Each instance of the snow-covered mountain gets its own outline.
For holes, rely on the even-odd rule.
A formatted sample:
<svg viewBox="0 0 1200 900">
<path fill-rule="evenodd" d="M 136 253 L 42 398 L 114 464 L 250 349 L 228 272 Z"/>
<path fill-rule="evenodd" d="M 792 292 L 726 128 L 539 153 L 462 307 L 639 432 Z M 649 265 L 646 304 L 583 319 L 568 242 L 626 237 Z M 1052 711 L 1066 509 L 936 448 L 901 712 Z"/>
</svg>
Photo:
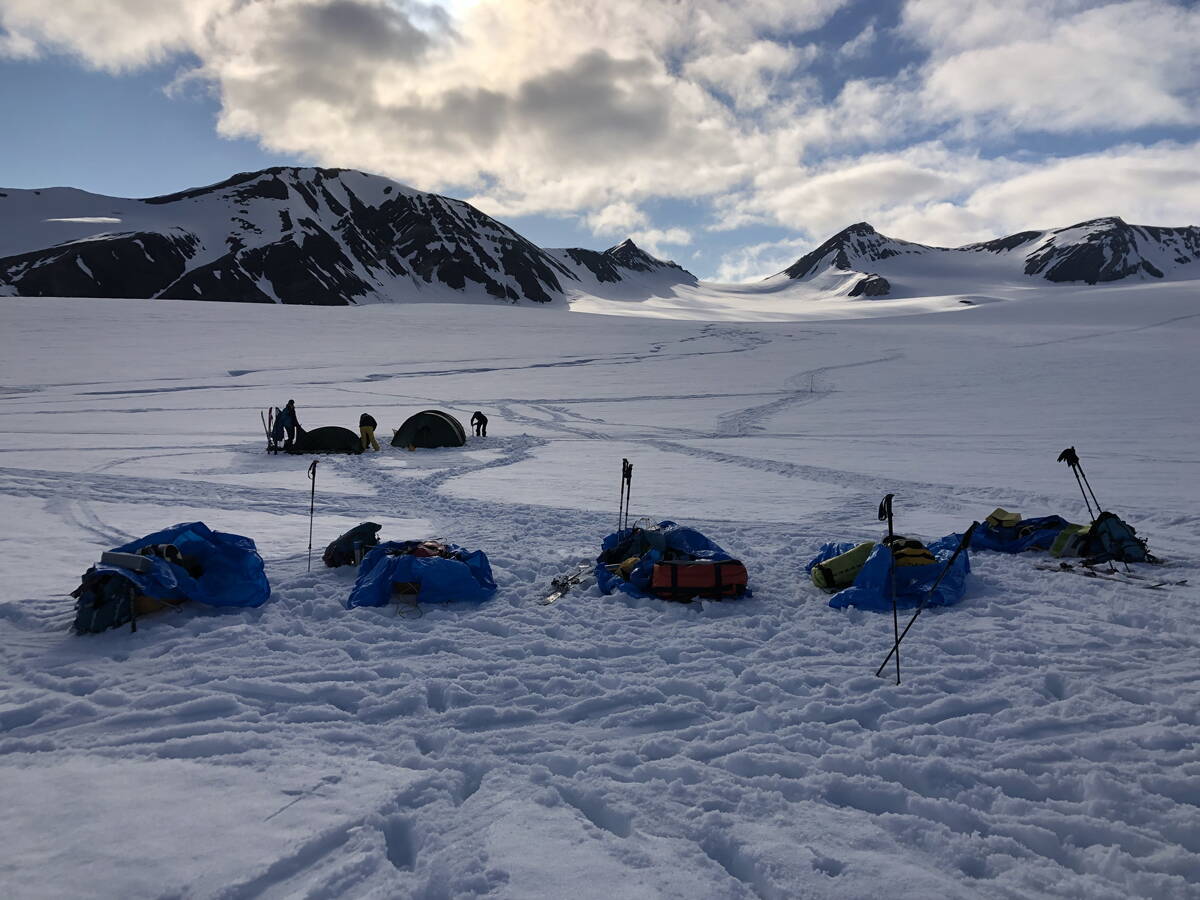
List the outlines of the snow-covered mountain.
<svg viewBox="0 0 1200 900">
<path fill-rule="evenodd" d="M 1200 227 L 1169 228 L 1126 224 L 1120 217 L 1106 217 L 1044 232 L 1023 232 L 1001 240 L 966 246 L 960 249 L 998 253 L 1020 251 L 1025 259 L 1024 273 L 1028 275 L 1040 275 L 1051 281 L 1060 282 L 1082 281 L 1090 284 L 1120 280 L 1132 276 L 1159 278 L 1200 260 Z"/>
<path fill-rule="evenodd" d="M 546 250 L 552 257 L 571 270 L 577 284 L 571 286 L 592 296 L 642 298 L 670 291 L 678 285 L 697 285 L 697 277 L 674 262 L 658 259 L 637 246 L 631 238 L 602 252 L 581 248 L 564 248 Z"/>
<path fill-rule="evenodd" d="M 964 270 L 962 254 L 986 254 L 1006 262 L 1012 276 L 1029 276 L 1056 282 L 1081 282 L 1093 284 L 1135 277 L 1157 279 L 1176 274 L 1186 277 L 1200 277 L 1200 266 L 1187 268 L 1200 261 L 1200 226 L 1173 228 L 1131 225 L 1116 217 L 1105 217 L 1066 227 L 1041 231 L 1024 231 L 999 239 L 950 249 L 908 242 L 882 235 L 867 223 L 858 223 L 841 231 L 770 280 L 788 279 L 809 284 L 825 293 L 849 297 L 890 295 L 893 287 L 888 277 L 894 271 L 934 278 L 952 270 L 961 280 Z M 979 265 L 977 274 L 981 283 L 993 282 L 997 273 L 995 265 Z M 916 264 L 895 261 L 920 256 Z"/>
<path fill-rule="evenodd" d="M 950 250 L 883 236 L 867 223 L 852 224 L 779 273 L 755 285 L 716 285 L 702 282 L 678 264 L 656 258 L 629 240 L 603 251 L 580 248 L 544 249 L 465 202 L 416 190 L 388 179 L 352 170 L 280 167 L 238 175 L 214 185 L 143 200 L 108 197 L 69 188 L 0 191 L 0 295 L 162 298 L 323 305 L 424 300 L 551 304 L 595 311 L 630 311 L 630 301 L 652 301 L 647 310 L 684 305 L 699 313 L 731 305 L 773 315 L 784 294 L 789 302 L 889 299 L 985 294 L 1029 284 L 1031 279 L 1094 284 L 1115 281 L 1200 278 L 1200 227 L 1135 226 L 1111 216 L 1063 228 L 1026 232 Z"/>
<path fill-rule="evenodd" d="M 236 176 L 215 185 L 142 200 L 107 197 L 67 188 L 0 191 L 0 293 L 27 295 L 151 297 L 329 305 L 401 299 L 530 301 L 543 304 L 562 299 L 577 272 L 511 229 L 464 202 L 415 190 L 384 178 L 351 170 L 276 168 Z"/>
</svg>

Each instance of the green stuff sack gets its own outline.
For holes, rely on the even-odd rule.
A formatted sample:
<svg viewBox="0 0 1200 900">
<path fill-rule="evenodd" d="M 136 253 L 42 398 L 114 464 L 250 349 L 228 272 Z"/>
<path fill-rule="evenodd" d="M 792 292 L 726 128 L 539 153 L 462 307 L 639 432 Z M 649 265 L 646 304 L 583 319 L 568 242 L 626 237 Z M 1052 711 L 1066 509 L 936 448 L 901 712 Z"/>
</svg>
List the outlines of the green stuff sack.
<svg viewBox="0 0 1200 900">
<path fill-rule="evenodd" d="M 1006 528 L 1018 526 L 1022 520 L 1020 514 L 1010 512 L 1002 508 L 996 508 L 986 519 L 987 524 L 995 528 Z"/>
<path fill-rule="evenodd" d="M 1085 555 L 1089 534 L 1090 526 L 1068 524 L 1055 539 L 1050 549 L 1051 556 L 1058 558 L 1065 556 L 1075 557 Z"/>
<path fill-rule="evenodd" d="M 814 585 L 825 590 L 841 589 L 852 584 L 876 545 L 875 542 L 865 542 L 838 556 L 834 557 L 814 566 L 811 571 L 811 579 Z"/>
</svg>

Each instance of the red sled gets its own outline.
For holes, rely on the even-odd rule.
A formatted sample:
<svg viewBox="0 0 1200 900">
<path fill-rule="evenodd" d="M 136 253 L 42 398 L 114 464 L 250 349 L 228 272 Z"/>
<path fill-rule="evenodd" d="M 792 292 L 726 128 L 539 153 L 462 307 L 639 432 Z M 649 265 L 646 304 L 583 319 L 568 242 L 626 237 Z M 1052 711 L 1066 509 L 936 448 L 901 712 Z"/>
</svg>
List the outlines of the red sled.
<svg viewBox="0 0 1200 900">
<path fill-rule="evenodd" d="M 740 597 L 746 593 L 749 573 L 739 560 L 712 561 L 704 560 L 678 560 L 656 562 L 653 567 L 650 588 L 650 593 L 659 598 L 686 602 L 696 597 L 708 599 L 724 599 Z"/>
</svg>

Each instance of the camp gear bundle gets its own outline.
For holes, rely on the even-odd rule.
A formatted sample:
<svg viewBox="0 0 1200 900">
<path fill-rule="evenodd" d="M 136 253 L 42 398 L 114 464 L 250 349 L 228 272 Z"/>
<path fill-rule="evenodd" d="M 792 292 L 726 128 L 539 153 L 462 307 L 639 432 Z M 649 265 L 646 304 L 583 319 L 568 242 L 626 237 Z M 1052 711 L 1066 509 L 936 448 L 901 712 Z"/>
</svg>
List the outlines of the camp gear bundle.
<svg viewBox="0 0 1200 900">
<path fill-rule="evenodd" d="M 417 603 L 446 603 L 459 601 L 482 602 L 495 592 L 496 586 L 486 554 L 481 550 L 470 551 L 454 544 L 431 541 L 388 541 L 373 547 L 362 560 L 355 585 L 345 604 L 347 609 L 364 606 L 381 607 L 393 602 L 395 595 L 409 596 Z"/>
<path fill-rule="evenodd" d="M 262 560 L 252 539 L 211 530 L 201 522 L 178 524 L 106 552 L 82 577 L 80 586 L 71 594 L 77 599 L 74 629 L 77 633 L 94 632 L 128 623 L 135 628 L 137 616 L 192 601 L 214 606 L 258 607 L 271 596 Z"/>
<path fill-rule="evenodd" d="M 604 593 L 609 594 L 619 590 L 632 596 L 648 596 L 686 602 L 696 598 L 723 599 L 740 597 L 747 594 L 748 575 L 743 565 L 698 531 L 663 520 L 656 525 L 638 526 L 612 533 L 605 538 L 594 568 L 598 584 Z"/>
<path fill-rule="evenodd" d="M 892 609 L 893 581 L 895 601 L 902 609 L 916 606 L 937 579 L 939 572 L 953 554 L 961 539 L 962 534 L 950 534 L 928 544 L 905 538 L 893 542 L 898 548 L 893 552 L 886 539 L 877 543 L 831 542 L 824 544 L 806 567 L 812 582 L 823 589 L 838 591 L 828 601 L 833 608 L 852 606 L 880 612 Z M 942 581 L 926 605 L 945 606 L 956 604 L 965 592 L 966 577 L 970 570 L 969 554 L 964 552 L 955 561 L 953 568 Z"/>
<path fill-rule="evenodd" d="M 974 536 L 972 546 L 976 549 L 1007 553 L 1019 553 L 1032 550 L 1049 551 L 1053 557 L 1082 557 L 1085 567 L 1111 562 L 1134 563 L 1157 563 L 1158 559 L 1149 552 L 1146 543 L 1138 537 L 1134 528 L 1113 513 L 1103 512 L 1089 525 L 1074 524 L 1056 515 L 1024 519 L 1000 508 L 987 517 Z"/>
</svg>

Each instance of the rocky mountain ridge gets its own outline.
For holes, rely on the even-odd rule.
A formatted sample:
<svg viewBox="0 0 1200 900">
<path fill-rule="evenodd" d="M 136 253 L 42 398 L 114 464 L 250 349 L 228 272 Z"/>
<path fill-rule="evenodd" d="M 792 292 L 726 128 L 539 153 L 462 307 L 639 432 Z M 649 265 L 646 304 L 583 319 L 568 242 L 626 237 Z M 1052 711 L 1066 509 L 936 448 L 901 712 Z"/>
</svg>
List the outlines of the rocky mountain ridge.
<svg viewBox="0 0 1200 900">
<path fill-rule="evenodd" d="M 575 249 L 576 265 L 562 261 L 466 202 L 415 190 L 380 177 L 350 170 L 282 167 L 237 175 L 215 185 L 139 200 L 104 197 L 70 189 L 0 192 L 0 293 L 28 296 L 146 297 L 335 305 L 396 299 L 469 299 L 546 304 L 561 300 L 585 271 L 602 266 L 605 279 L 618 282 L 633 272 L 672 268 L 695 280 L 676 265 L 653 258 L 628 241 L 603 253 Z M 35 246 L 3 253 L 20 232 Z"/>
<path fill-rule="evenodd" d="M 674 262 L 658 259 L 628 240 L 602 251 L 580 248 L 544 249 L 464 201 L 416 190 L 382 177 L 345 169 L 278 167 L 236 175 L 216 184 L 145 199 L 111 198 L 69 188 L 0 191 L 0 295 L 134 297 L 325 305 L 372 302 L 460 300 L 560 306 L 580 295 L 632 300 L 665 295 L 700 284 L 695 276 Z M 845 228 L 763 284 L 773 289 L 794 283 L 815 296 L 892 297 L 895 278 L 954 268 L 963 283 L 990 278 L 1097 284 L 1133 278 L 1151 280 L 1200 271 L 1200 228 L 1132 225 L 1114 216 L 1061 228 L 1024 232 L 952 249 L 888 238 L 863 221 Z"/>
<path fill-rule="evenodd" d="M 874 270 L 887 267 L 879 264 L 902 257 L 921 257 L 931 270 L 961 254 L 986 254 L 1019 262 L 1021 275 L 1057 282 L 1105 283 L 1134 277 L 1160 279 L 1200 261 L 1200 226 L 1170 228 L 1129 224 L 1119 217 L 1103 217 L 1063 228 L 1021 232 L 998 239 L 949 248 L 907 242 L 881 234 L 868 223 L 857 223 L 844 229 L 773 277 L 801 282 L 822 279 L 839 281 L 838 293 L 848 296 L 887 296 L 892 288 L 886 276 Z"/>
</svg>

